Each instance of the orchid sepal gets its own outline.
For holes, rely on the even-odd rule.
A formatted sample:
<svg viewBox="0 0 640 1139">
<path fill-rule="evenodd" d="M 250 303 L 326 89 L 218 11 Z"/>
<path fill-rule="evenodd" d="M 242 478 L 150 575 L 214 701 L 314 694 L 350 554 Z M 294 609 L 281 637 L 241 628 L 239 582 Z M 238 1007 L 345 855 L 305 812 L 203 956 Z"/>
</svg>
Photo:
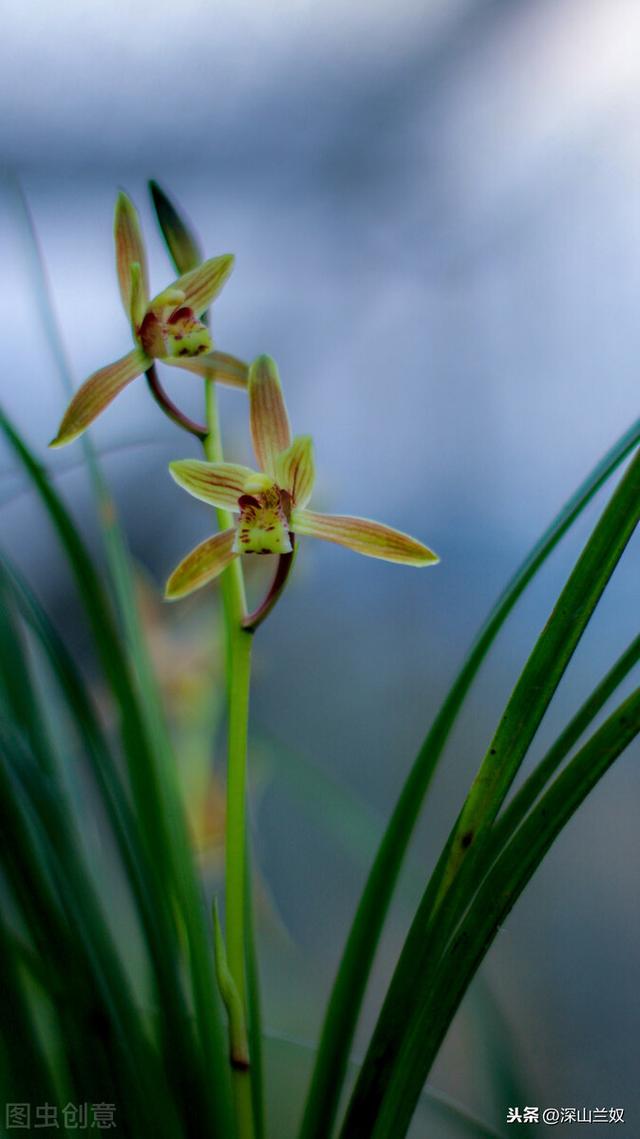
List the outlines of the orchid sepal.
<svg viewBox="0 0 640 1139">
<path fill-rule="evenodd" d="M 149 187 L 158 222 L 171 257 L 178 273 L 184 274 L 196 267 L 203 259 L 199 243 L 187 222 L 163 190 L 155 181 L 150 180 Z"/>
<path fill-rule="evenodd" d="M 197 317 L 201 317 L 213 300 L 220 292 L 227 280 L 233 268 L 235 260 L 234 255 L 226 254 L 205 261 L 176 280 L 172 287 L 184 294 L 183 304 L 192 309 Z M 152 300 L 150 308 L 155 304 Z"/>
<path fill-rule="evenodd" d="M 275 463 L 277 455 L 289 447 L 291 440 L 291 433 L 288 415 L 283 395 L 277 367 L 271 357 L 262 354 L 249 367 L 248 388 L 250 407 L 250 426 L 254 450 L 260 467 L 269 475 L 275 476 Z"/>
<path fill-rule="evenodd" d="M 246 621 L 246 627 L 252 630 L 264 619 L 281 593 L 291 568 L 296 535 L 308 535 L 342 545 L 366 556 L 404 565 L 423 567 L 437 563 L 440 559 L 432 550 L 408 534 L 370 519 L 344 515 L 320 514 L 307 509 L 315 478 L 312 438 L 298 435 L 291 441 L 289 420 L 276 365 L 268 356 L 261 356 L 250 365 L 248 380 L 251 434 L 260 470 L 256 472 L 236 465 L 187 460 L 172 463 L 170 469 L 175 481 L 200 500 L 240 513 L 231 532 L 231 547 L 225 546 L 226 556 L 250 554 L 274 554 L 279 556 L 274 583 L 265 601 Z M 189 573 L 189 592 L 218 575 L 214 572 L 204 575 Z M 209 556 L 206 542 L 184 560 L 178 569 Z M 177 596 L 173 583 L 171 596 Z"/>
<path fill-rule="evenodd" d="M 231 355 L 215 351 L 191 357 L 169 358 L 162 358 L 162 363 L 190 371 L 206 379 L 222 382 L 227 385 L 244 389 L 247 387 L 249 367 L 245 362 Z"/>
<path fill-rule="evenodd" d="M 254 472 L 249 468 L 239 464 L 225 463 L 212 463 L 201 460 L 177 460 L 169 464 L 169 470 L 175 482 L 194 497 L 215 507 L 227 510 L 239 510 L 238 501 L 245 491 L 247 483 Z"/>
<path fill-rule="evenodd" d="M 294 533 L 314 537 L 344 546 L 360 554 L 395 563 L 419 567 L 436 564 L 440 558 L 433 551 L 408 534 L 372 520 L 352 516 L 324 514 L 294 507 L 291 514 L 290 527 Z"/>
<path fill-rule="evenodd" d="M 232 269 L 235 260 L 230 254 L 212 258 L 186 272 L 149 302 L 147 260 L 137 211 L 127 195 L 121 191 L 116 202 L 114 222 L 117 273 L 121 297 L 130 324 L 135 346 L 134 352 L 90 376 L 75 395 L 63 417 L 59 430 L 51 446 L 61 446 L 78 437 L 131 379 L 149 370 L 156 359 L 175 367 L 205 355 L 212 363 L 213 378 L 240 387 L 245 386 L 245 365 L 221 354 L 217 360 L 208 328 L 200 318 L 224 284 Z"/>
<path fill-rule="evenodd" d="M 76 392 L 63 418 L 56 436 L 49 445 L 53 449 L 71 442 L 79 436 L 129 383 L 147 370 L 151 365 L 152 361 L 141 348 L 136 348 L 121 359 L 93 373 Z"/>
<path fill-rule="evenodd" d="M 123 306 L 128 318 L 131 313 L 131 266 L 136 262 L 140 267 L 140 285 L 145 307 L 148 302 L 148 276 L 146 252 L 137 210 L 127 194 L 121 191 L 117 198 L 114 216 L 114 237 L 116 252 L 116 268 Z"/>
<path fill-rule="evenodd" d="M 292 499 L 299 507 L 304 508 L 310 500 L 315 482 L 315 467 L 313 449 L 313 441 L 311 435 L 295 436 L 289 447 L 279 453 L 275 459 L 275 480 L 277 484 L 288 492 Z"/>
<path fill-rule="evenodd" d="M 173 571 L 166 584 L 165 595 L 166 600 L 178 600 L 217 578 L 238 555 L 233 549 L 236 528 L 230 528 L 217 534 L 201 543 L 186 556 Z"/>
</svg>

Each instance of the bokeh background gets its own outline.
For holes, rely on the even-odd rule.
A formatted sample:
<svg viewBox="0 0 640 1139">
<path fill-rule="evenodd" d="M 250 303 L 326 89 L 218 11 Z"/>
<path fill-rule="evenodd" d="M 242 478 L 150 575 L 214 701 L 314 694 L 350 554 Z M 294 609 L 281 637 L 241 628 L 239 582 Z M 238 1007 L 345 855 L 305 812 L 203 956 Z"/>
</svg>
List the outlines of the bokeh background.
<svg viewBox="0 0 640 1139">
<path fill-rule="evenodd" d="M 214 310 L 217 346 L 248 359 L 265 350 L 279 361 L 294 428 L 315 435 L 318 469 L 317 508 L 376 516 L 422 537 L 442 555 L 441 565 L 425 574 L 364 559 L 322 543 L 304 542 L 290 590 L 257 639 L 251 819 L 260 885 L 260 929 L 275 1137 L 288 1139 L 325 1000 L 371 854 L 417 748 L 488 607 L 547 522 L 602 453 L 637 416 L 640 345 L 640 8 L 634 0 L 368 0 L 136 3 L 34 3 L 5 7 L 0 62 L 2 402 L 43 456 L 67 400 L 47 333 L 34 249 L 16 177 L 29 203 L 75 382 L 129 349 L 128 330 L 114 281 L 111 221 L 115 191 L 124 185 L 141 209 L 158 289 L 172 276 L 154 227 L 145 182 L 154 176 L 184 205 L 209 254 L 235 252 L 236 271 Z M 638 748 L 624 755 L 562 836 L 499 936 L 432 1075 L 431 1085 L 502 1127 L 510 1094 L 529 1105 L 625 1106 L 629 1135 L 640 1127 L 637 1069 L 639 916 L 637 902 Z M 204 694 L 196 681 L 205 629 L 216 646 L 215 593 L 170 613 L 151 596 L 179 557 L 209 531 L 208 510 L 182 494 L 166 476 L 167 460 L 198 452 L 161 417 L 139 380 L 107 411 L 93 431 L 130 543 L 146 577 L 151 630 L 185 746 L 185 780 L 200 788 L 205 770 L 223 779 L 224 748 L 202 728 L 219 715 L 219 675 Z M 446 755 L 417 835 L 378 963 L 357 1052 L 362 1049 L 420 889 L 535 636 L 601 505 L 600 498 L 546 566 L 499 640 Z M 64 564 L 42 514 L 0 453 L 0 535 L 83 656 L 88 646 Z M 537 756 L 637 630 L 639 545 L 636 539 L 616 575 L 535 744 Z M 78 450 L 70 448 L 46 460 L 93 541 L 97 532 Z M 244 397 L 229 391 L 221 400 L 229 454 L 249 460 Z M 211 786 L 202 863 L 212 890 L 219 874 L 220 809 Z M 166 386 L 195 415 L 202 405 L 198 380 L 172 373 Z M 465 1132 L 425 1106 L 412 1135 L 456 1136 Z"/>
</svg>

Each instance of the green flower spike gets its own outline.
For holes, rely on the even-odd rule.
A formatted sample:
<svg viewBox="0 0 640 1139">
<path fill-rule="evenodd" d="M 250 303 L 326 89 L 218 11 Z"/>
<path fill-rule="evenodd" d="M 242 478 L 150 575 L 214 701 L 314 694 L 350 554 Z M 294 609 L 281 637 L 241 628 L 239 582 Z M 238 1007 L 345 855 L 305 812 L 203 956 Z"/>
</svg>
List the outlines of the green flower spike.
<svg viewBox="0 0 640 1139">
<path fill-rule="evenodd" d="M 166 598 L 179 599 L 218 577 L 233 559 L 243 554 L 289 554 L 292 550 L 292 535 L 309 535 L 340 544 L 364 555 L 412 566 L 427 566 L 439 560 L 436 554 L 412 537 L 377 522 L 355 517 L 320 514 L 307 509 L 315 477 L 312 441 L 309 436 L 298 436 L 291 441 L 289 420 L 275 363 L 268 356 L 261 356 L 251 366 L 249 372 L 250 423 L 254 450 L 261 470 L 257 472 L 237 464 L 184 460 L 171 463 L 170 470 L 175 481 L 198 499 L 238 515 L 235 525 L 200 544 L 174 570 L 167 583 Z"/>
<path fill-rule="evenodd" d="M 213 351 L 210 333 L 200 318 L 223 287 L 233 267 L 234 257 L 226 255 L 210 259 L 180 277 L 149 302 L 147 259 L 137 212 L 129 197 L 121 191 L 116 204 L 114 226 L 117 274 L 123 306 L 131 324 L 135 348 L 124 357 L 92 374 L 75 394 L 63 418 L 57 435 L 49 446 L 60 447 L 76 439 L 131 381 L 152 367 L 154 360 L 193 371 L 239 387 L 246 387 L 246 366 L 234 358 Z"/>
</svg>

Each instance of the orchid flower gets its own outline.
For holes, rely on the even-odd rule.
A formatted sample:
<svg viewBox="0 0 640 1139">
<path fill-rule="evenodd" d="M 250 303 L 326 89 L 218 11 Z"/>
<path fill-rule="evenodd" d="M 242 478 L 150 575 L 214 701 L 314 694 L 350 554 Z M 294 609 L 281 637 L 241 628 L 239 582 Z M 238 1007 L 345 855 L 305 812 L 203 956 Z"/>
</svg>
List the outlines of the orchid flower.
<svg viewBox="0 0 640 1139">
<path fill-rule="evenodd" d="M 307 509 L 315 478 L 312 439 L 308 436 L 291 437 L 289 420 L 275 363 L 268 356 L 261 356 L 250 366 L 249 375 L 250 425 L 254 451 L 261 470 L 230 463 L 212 463 L 196 460 L 183 460 L 170 463 L 170 471 L 176 482 L 196 498 L 237 515 L 233 526 L 208 539 L 191 551 L 172 573 L 166 586 L 166 598 L 179 599 L 218 577 L 235 558 L 245 554 L 290 554 L 293 549 L 292 534 L 313 536 L 345 546 L 363 555 L 414 566 L 427 566 L 439 560 L 436 554 L 411 536 L 374 521 L 348 516 L 321 514 Z"/>
<path fill-rule="evenodd" d="M 181 276 L 162 292 L 149 301 L 147 260 L 137 211 L 128 196 L 121 192 L 116 203 L 114 226 L 117 274 L 123 306 L 130 321 L 135 348 L 125 356 L 90 376 L 75 394 L 63 418 L 57 435 L 49 446 L 60 447 L 76 439 L 131 381 L 152 367 L 154 360 L 193 371 L 203 376 L 210 375 L 233 386 L 246 387 L 246 365 L 232 357 L 214 352 L 209 330 L 200 318 L 224 285 L 233 267 L 234 256 L 226 255 L 210 259 Z"/>
</svg>

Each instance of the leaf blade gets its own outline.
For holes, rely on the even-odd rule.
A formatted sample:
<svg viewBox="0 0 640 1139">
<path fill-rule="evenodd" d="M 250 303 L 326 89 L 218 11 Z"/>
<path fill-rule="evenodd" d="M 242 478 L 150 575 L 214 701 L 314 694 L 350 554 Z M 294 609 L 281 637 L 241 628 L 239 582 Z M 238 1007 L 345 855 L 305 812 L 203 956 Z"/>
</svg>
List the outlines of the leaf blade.
<svg viewBox="0 0 640 1139">
<path fill-rule="evenodd" d="M 401 1079 L 398 1069 L 416 1004 L 416 974 L 430 978 L 446 950 L 447 942 L 475 893 L 475 873 L 494 820 L 580 638 L 640 518 L 640 452 L 637 452 L 605 507 L 520 675 L 464 806 L 428 884 L 406 940 L 375 1029 L 342 1133 L 344 1139 L 373 1134 L 382 1103 Z"/>
<path fill-rule="evenodd" d="M 501 594 L 477 636 L 432 725 L 425 738 L 399 796 L 370 872 L 350 930 L 333 986 L 323 1025 L 318 1056 L 308 1094 L 299 1139 L 324 1139 L 331 1133 L 345 1076 L 347 1059 L 380 935 L 403 860 L 421 808 L 458 714 L 487 654 L 510 613 L 534 576 L 596 493 L 640 441 L 640 418 L 616 442 L 590 472 L 534 545 Z"/>
<path fill-rule="evenodd" d="M 436 999 L 421 1001 L 419 992 L 415 993 L 414 1009 L 396 1066 L 373 1128 L 364 1132 L 343 1130 L 344 1139 L 350 1135 L 369 1136 L 373 1139 L 400 1139 L 406 1132 L 423 1084 L 454 1014 L 474 974 L 504 921 L 557 836 L 603 775 L 640 732 L 640 689 L 636 689 L 599 728 L 554 782 L 503 852 L 479 892 L 468 916 L 452 941 L 435 977 L 430 978 L 432 991 L 437 993 Z"/>
</svg>

